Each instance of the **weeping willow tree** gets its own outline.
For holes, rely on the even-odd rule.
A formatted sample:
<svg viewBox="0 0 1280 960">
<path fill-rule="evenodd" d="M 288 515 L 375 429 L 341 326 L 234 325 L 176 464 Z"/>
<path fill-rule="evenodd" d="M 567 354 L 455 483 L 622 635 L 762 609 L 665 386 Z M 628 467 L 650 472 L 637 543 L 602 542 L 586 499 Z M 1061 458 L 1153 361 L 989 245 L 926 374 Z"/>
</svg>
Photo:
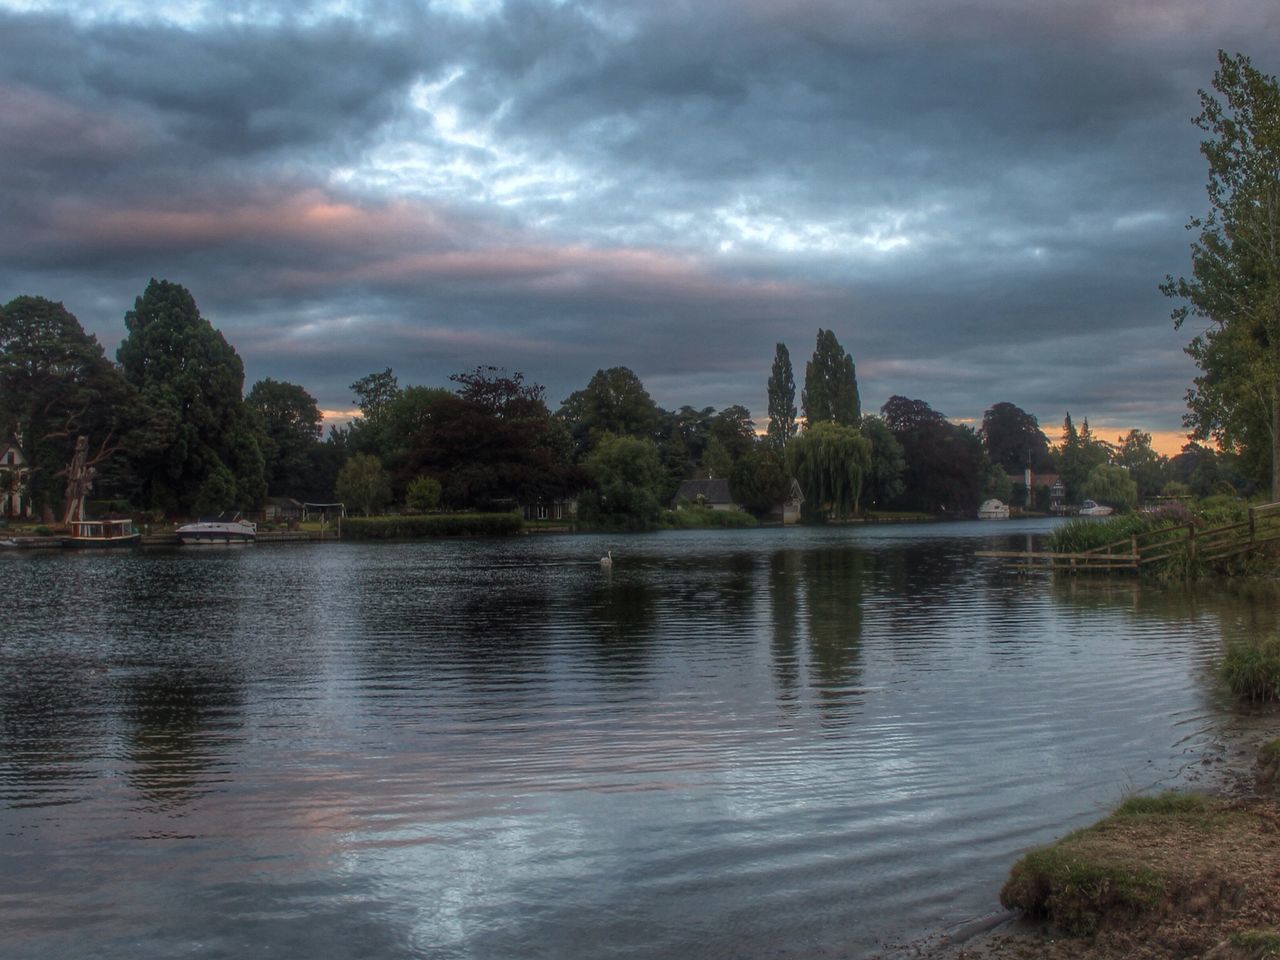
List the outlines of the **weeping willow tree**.
<svg viewBox="0 0 1280 960">
<path fill-rule="evenodd" d="M 808 506 L 817 515 L 837 519 L 851 516 L 858 513 L 864 481 L 872 466 L 872 444 L 857 428 L 830 422 L 813 422 L 787 446 L 789 470 L 799 483 Z"/>
</svg>

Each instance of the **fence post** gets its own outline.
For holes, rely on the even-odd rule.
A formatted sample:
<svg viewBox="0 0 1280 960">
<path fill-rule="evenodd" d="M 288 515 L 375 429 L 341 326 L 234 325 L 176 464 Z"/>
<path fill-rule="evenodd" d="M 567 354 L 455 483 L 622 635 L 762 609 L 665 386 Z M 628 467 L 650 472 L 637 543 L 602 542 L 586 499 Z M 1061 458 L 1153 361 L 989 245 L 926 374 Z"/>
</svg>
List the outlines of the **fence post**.
<svg viewBox="0 0 1280 960">
<path fill-rule="evenodd" d="M 1131 535 L 1131 552 L 1133 556 L 1133 564 L 1135 568 L 1140 566 L 1140 558 L 1138 544 L 1138 539 L 1136 534 Z"/>
<path fill-rule="evenodd" d="M 1196 532 L 1194 523 L 1188 524 L 1189 532 L 1189 555 L 1191 559 L 1194 559 L 1196 555 Z"/>
<path fill-rule="evenodd" d="M 1251 545 L 1255 542 L 1255 512 L 1253 507 L 1248 508 L 1249 530 L 1249 541 Z"/>
</svg>

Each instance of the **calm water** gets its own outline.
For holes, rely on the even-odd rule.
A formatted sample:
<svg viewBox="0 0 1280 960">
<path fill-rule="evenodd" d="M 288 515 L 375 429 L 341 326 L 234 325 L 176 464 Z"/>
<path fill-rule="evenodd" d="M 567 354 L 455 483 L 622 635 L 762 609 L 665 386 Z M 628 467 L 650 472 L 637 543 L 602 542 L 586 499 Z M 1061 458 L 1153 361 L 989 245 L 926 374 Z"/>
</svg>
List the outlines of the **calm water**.
<svg viewBox="0 0 1280 960">
<path fill-rule="evenodd" d="M 1127 791 L 1178 782 L 1210 741 L 1227 705 L 1210 677 L 1226 636 L 1254 629 L 1260 608 L 1215 592 L 1162 591 L 1129 584 L 1020 579 L 971 556 L 983 546 L 1022 546 L 1043 524 L 970 524 L 809 531 L 788 530 L 381 545 L 321 545 L 145 551 L 122 555 L 5 552 L 0 559 L 9 605 L 0 637 L 0 936 L 6 958 L 422 957 L 434 960 L 860 957 L 900 938 L 949 926 L 995 909 L 998 887 L 1017 853 L 1096 817 Z M 594 562 L 609 547 L 617 563 L 609 574 Z"/>
</svg>

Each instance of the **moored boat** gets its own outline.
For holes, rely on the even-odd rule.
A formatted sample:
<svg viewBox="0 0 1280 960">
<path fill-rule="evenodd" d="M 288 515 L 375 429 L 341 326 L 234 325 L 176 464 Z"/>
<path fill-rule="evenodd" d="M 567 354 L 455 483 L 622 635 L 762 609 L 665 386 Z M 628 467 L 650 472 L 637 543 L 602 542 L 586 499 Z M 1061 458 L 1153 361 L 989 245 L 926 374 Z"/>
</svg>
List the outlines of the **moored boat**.
<svg viewBox="0 0 1280 960">
<path fill-rule="evenodd" d="M 1092 500 L 1084 500 L 1078 515 L 1088 517 L 1103 517 L 1110 516 L 1113 512 L 1113 508 L 1109 506 L 1101 505 Z"/>
<path fill-rule="evenodd" d="M 140 543 L 141 535 L 130 519 L 87 520 L 81 519 L 68 522 L 69 534 L 59 538 L 64 546 L 79 548 L 112 548 L 133 546 Z"/>
<path fill-rule="evenodd" d="M 978 519 L 1008 519 L 1010 515 L 1010 510 L 1008 505 L 997 499 L 987 499 L 978 510 Z"/>
<path fill-rule="evenodd" d="M 217 517 L 200 519 L 194 522 L 179 526 L 175 532 L 181 543 L 191 545 L 204 544 L 217 545 L 253 543 L 256 539 L 256 524 L 245 520 L 238 514 L 224 514 Z"/>
</svg>

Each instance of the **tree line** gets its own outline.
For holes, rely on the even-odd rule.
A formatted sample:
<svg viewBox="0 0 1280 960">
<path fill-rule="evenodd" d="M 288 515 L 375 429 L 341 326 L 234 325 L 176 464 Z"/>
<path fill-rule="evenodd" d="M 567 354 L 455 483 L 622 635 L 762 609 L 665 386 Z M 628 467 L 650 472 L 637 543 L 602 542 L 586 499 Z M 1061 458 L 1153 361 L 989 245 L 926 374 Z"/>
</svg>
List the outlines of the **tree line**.
<svg viewBox="0 0 1280 960">
<path fill-rule="evenodd" d="M 662 409 L 628 367 L 602 369 L 552 411 L 541 384 L 486 365 L 450 376 L 450 387 L 401 385 L 391 368 L 368 374 L 350 385 L 359 415 L 325 434 L 317 402 L 302 386 L 267 378 L 244 391 L 244 367 L 234 348 L 201 314 L 190 292 L 175 282 L 152 280 L 124 318 L 126 332 L 113 363 L 64 305 L 40 297 L 22 296 L 0 307 L 0 429 L 19 442 L 30 472 L 24 478 L 38 513 L 56 517 L 64 506 L 67 467 L 78 436 L 88 437 L 96 499 L 171 517 L 259 509 L 269 494 L 323 502 L 337 498 L 366 514 L 397 504 L 422 513 L 437 508 L 494 510 L 577 497 L 581 519 L 600 526 L 643 528 L 657 523 L 685 478 L 726 478 L 737 502 L 759 516 L 776 509 L 798 482 L 811 520 L 839 519 L 876 509 L 969 515 L 986 496 L 1025 502 L 1029 491 L 1016 489 L 1023 468 L 1061 474 L 1071 497 L 1089 496 L 1122 505 L 1165 489 L 1172 480 L 1202 489 L 1238 482 L 1230 459 L 1198 447 L 1171 461 L 1152 452 L 1148 435 L 1135 431 L 1111 445 L 1066 421 L 1061 442 L 1051 447 L 1035 418 L 1011 403 L 995 403 L 978 430 L 952 422 L 921 400 L 892 396 L 875 415 L 862 413 L 854 361 L 831 330 L 819 330 L 799 394 L 788 348 L 778 343 L 767 383 L 768 423 L 760 437 L 750 411 L 742 406 Z"/>
</svg>

